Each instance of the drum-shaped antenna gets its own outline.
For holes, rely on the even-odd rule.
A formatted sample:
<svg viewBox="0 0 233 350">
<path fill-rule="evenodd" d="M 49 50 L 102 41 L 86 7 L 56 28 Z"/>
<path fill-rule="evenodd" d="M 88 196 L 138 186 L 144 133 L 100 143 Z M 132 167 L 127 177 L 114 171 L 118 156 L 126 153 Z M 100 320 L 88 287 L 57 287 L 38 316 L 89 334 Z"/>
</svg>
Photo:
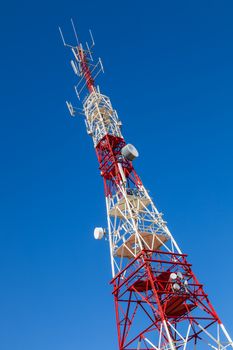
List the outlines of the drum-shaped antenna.
<svg viewBox="0 0 233 350">
<path fill-rule="evenodd" d="M 121 151 L 122 155 L 128 160 L 131 161 L 138 157 L 139 155 L 139 154 L 136 148 L 131 144 L 128 144 L 124 146 Z"/>
</svg>

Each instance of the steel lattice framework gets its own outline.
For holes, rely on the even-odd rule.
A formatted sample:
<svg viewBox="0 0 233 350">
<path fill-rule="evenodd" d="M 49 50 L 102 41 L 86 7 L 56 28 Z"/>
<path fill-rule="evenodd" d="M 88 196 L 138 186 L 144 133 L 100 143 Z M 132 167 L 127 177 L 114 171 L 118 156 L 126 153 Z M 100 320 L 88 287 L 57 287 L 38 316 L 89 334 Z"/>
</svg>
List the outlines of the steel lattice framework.
<svg viewBox="0 0 233 350">
<path fill-rule="evenodd" d="M 183 254 L 154 203 L 135 170 L 131 161 L 122 155 L 122 149 L 127 145 L 121 133 L 122 124 L 109 98 L 101 93 L 99 87 L 95 85 L 95 78 L 103 68 L 101 60 L 93 61 L 92 50 L 94 44 L 93 37 L 91 47 L 86 44 L 85 50 L 79 42 L 75 28 L 72 22 L 77 44 L 73 45 L 67 45 L 60 29 L 64 44 L 71 48 L 74 58 L 71 62 L 74 72 L 80 78 L 75 90 L 79 98 L 85 86 L 89 92 L 83 101 L 83 109 L 87 132 L 92 137 L 99 164 L 100 172 L 104 182 L 108 226 L 107 231 L 110 250 L 113 294 L 115 305 L 119 350 L 178 350 L 202 350 L 211 348 L 217 350 L 233 348 L 233 343 L 224 326 L 210 302 L 207 294 L 193 272 L 191 264 L 187 261 L 187 255 Z M 76 114 L 77 110 L 67 101 L 67 105 L 72 116 Z"/>
</svg>

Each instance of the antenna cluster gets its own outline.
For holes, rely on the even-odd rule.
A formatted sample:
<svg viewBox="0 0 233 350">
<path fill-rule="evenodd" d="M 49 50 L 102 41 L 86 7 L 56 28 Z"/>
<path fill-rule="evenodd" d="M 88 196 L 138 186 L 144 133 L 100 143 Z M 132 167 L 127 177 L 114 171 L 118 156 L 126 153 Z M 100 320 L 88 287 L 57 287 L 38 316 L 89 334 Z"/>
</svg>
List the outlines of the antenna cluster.
<svg viewBox="0 0 233 350">
<path fill-rule="evenodd" d="M 96 61 L 93 57 L 93 52 L 92 50 L 95 45 L 94 39 L 91 30 L 89 30 L 90 37 L 91 43 L 86 42 L 84 46 L 80 43 L 76 29 L 73 21 L 71 18 L 71 23 L 73 30 L 75 38 L 76 44 L 68 44 L 65 40 L 63 33 L 60 27 L 59 28 L 60 33 L 64 46 L 68 47 L 71 49 L 74 58 L 70 62 L 71 66 L 75 74 L 79 79 L 78 83 L 74 87 L 77 96 L 80 101 L 81 95 L 86 86 L 90 94 L 95 88 L 95 80 L 100 73 L 104 73 L 103 63 L 99 57 Z M 70 102 L 66 101 L 67 106 L 71 116 L 75 116 L 76 112 L 76 108 L 74 108 Z"/>
</svg>

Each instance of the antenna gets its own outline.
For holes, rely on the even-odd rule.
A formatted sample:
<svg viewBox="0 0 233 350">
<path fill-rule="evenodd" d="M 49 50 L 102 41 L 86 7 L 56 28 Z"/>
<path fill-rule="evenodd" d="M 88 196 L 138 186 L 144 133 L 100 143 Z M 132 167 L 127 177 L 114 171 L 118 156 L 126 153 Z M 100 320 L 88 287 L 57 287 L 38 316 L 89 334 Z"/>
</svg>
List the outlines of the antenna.
<svg viewBox="0 0 233 350">
<path fill-rule="evenodd" d="M 102 73 L 104 73 L 103 63 L 102 62 L 101 58 L 99 58 L 100 68 L 101 66 Z"/>
<path fill-rule="evenodd" d="M 80 73 L 77 66 L 76 61 L 75 63 L 72 59 L 71 61 L 71 65 L 75 74 L 79 76 L 80 76 Z"/>
<path fill-rule="evenodd" d="M 95 46 L 95 44 L 93 36 L 91 31 L 89 28 L 89 31 L 92 43 L 91 46 L 91 48 Z"/>
<path fill-rule="evenodd" d="M 82 43 L 79 41 L 77 31 L 72 18 L 71 19 L 71 23 L 75 38 L 76 42 L 75 44 L 67 44 L 64 37 L 63 32 L 59 26 L 59 30 L 64 46 L 65 46 L 70 48 L 74 56 L 75 60 L 71 60 L 70 63 L 75 75 L 79 77 L 79 81 L 75 86 L 75 91 L 79 100 L 81 97 L 81 93 L 86 87 L 91 94 L 96 89 L 95 84 L 95 80 L 100 73 L 104 73 L 104 70 L 102 62 L 100 58 L 96 60 L 93 58 L 91 49 L 95 46 L 95 42 L 91 30 L 89 30 L 91 41 L 90 47 L 87 41 L 86 45 L 84 50 Z M 70 104 L 67 104 L 70 112 L 72 111 L 71 116 L 73 111 Z"/>
<path fill-rule="evenodd" d="M 91 60 L 92 62 L 93 60 L 93 59 L 90 48 L 89 47 L 88 42 L 86 42 L 86 46 L 90 56 Z"/>
<path fill-rule="evenodd" d="M 78 46 L 79 44 L 79 42 L 77 32 L 72 18 L 71 17 L 71 22 L 75 36 L 77 43 Z"/>
<path fill-rule="evenodd" d="M 72 106 L 71 102 L 66 101 L 66 104 L 71 116 L 74 117 L 76 115 L 76 111 L 74 107 Z"/>
<path fill-rule="evenodd" d="M 68 47 L 73 48 L 73 46 L 69 44 L 66 43 L 64 37 L 63 33 L 62 32 L 61 27 L 58 27 L 59 29 L 60 34 L 62 39 L 62 41 L 65 47 Z"/>
<path fill-rule="evenodd" d="M 64 46 L 67 46 L 63 35 L 62 31 L 60 27 L 58 27 L 59 29 L 60 34 L 63 42 Z"/>
</svg>

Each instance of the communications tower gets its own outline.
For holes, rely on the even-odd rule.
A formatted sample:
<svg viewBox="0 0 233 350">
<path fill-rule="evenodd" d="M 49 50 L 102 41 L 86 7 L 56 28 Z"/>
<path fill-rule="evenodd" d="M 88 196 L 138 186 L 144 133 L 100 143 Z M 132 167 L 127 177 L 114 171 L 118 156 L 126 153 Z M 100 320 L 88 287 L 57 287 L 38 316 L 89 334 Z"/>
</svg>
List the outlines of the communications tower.
<svg viewBox="0 0 233 350">
<path fill-rule="evenodd" d="M 102 61 L 93 59 L 93 51 L 94 41 L 91 33 L 91 46 L 86 43 L 84 47 L 79 41 L 73 22 L 71 20 L 75 36 L 75 43 L 71 45 L 66 43 L 60 28 L 63 44 L 71 49 L 73 56 L 71 65 L 78 80 L 75 90 L 78 97 L 82 102 L 87 132 L 92 138 L 99 164 L 100 173 L 103 179 L 106 204 L 107 220 L 107 229 L 96 228 L 94 234 L 96 239 L 101 239 L 104 235 L 108 237 L 111 261 L 113 297 L 114 297 L 119 350 L 205 350 L 209 349 L 222 350 L 233 348 L 233 342 L 208 297 L 203 287 L 194 273 L 186 255 L 181 250 L 168 228 L 166 223 L 154 203 L 133 166 L 133 160 L 139 155 L 136 149 L 132 144 L 127 144 L 122 134 L 121 128 L 122 124 L 109 98 L 103 94 L 95 82 L 97 75 L 103 70 Z M 70 102 L 66 102 L 71 115 L 74 116 L 78 111 Z M 86 95 L 82 97 L 84 90 Z"/>
</svg>

